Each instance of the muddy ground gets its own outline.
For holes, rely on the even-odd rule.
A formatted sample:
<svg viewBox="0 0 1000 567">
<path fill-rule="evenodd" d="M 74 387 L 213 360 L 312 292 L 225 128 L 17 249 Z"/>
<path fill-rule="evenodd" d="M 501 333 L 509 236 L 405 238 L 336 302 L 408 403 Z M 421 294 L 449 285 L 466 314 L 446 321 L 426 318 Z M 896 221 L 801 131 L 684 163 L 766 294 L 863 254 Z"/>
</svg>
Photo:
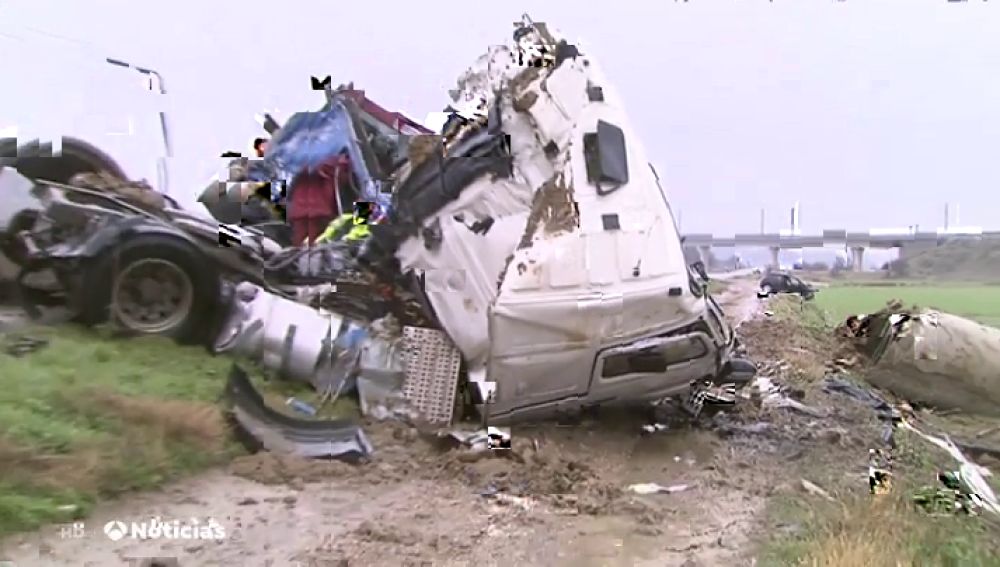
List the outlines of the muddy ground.
<svg viewBox="0 0 1000 567">
<path fill-rule="evenodd" d="M 821 418 L 746 401 L 737 410 L 705 415 L 696 424 L 682 418 L 669 422 L 667 431 L 642 436 L 643 416 L 607 414 L 566 427 L 551 424 L 514 428 L 513 449 L 473 456 L 445 448 L 401 426 L 371 424 L 367 427 L 378 454 L 364 465 L 282 459 L 264 453 L 240 458 L 228 467 L 149 493 L 100 506 L 86 522 L 83 538 L 62 538 L 56 528 L 15 537 L 3 544 L 3 557 L 19 565 L 127 566 L 129 559 L 148 557 L 176 558 L 177 565 L 312 566 L 373 565 L 550 565 L 695 566 L 756 564 L 754 543 L 774 529 L 763 512 L 769 497 L 802 489 L 798 475 L 788 473 L 798 463 L 835 467 L 865 483 L 865 458 L 877 426 L 871 412 L 803 385 L 802 399 L 822 410 Z M 817 377 L 833 346 L 792 336 L 779 322 L 761 315 L 752 280 L 738 280 L 719 299 L 766 374 L 802 385 Z M 222 541 L 108 540 L 102 529 L 108 520 L 141 521 L 152 516 L 173 520 L 213 518 L 227 530 Z M 628 484 L 648 482 L 689 485 L 687 490 L 671 494 L 636 495 L 625 491 Z"/>
</svg>

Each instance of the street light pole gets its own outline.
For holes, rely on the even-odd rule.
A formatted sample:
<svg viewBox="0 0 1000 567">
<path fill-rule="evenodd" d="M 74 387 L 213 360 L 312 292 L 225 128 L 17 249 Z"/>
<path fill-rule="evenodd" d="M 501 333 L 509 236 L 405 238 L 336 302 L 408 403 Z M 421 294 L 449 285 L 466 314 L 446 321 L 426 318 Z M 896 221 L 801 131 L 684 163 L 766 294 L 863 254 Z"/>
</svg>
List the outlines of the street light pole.
<svg viewBox="0 0 1000 567">
<path fill-rule="evenodd" d="M 165 110 L 161 107 L 159 115 L 165 154 L 157 160 L 157 171 L 160 191 L 169 195 L 169 179 L 167 163 L 167 158 L 172 155 L 172 150 Z M 135 70 L 149 78 L 149 90 L 155 90 L 161 95 L 166 95 L 165 83 L 160 73 L 151 69 L 130 64 L 120 60 L 105 57 L 106 62 L 112 65 Z"/>
</svg>

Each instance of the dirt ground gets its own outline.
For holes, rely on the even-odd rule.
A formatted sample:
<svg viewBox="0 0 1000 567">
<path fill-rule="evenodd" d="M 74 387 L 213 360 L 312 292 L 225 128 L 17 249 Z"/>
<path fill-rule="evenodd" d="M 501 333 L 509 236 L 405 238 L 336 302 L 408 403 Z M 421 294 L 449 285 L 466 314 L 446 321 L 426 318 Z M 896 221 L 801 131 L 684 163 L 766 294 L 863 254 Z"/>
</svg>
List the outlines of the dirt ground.
<svg viewBox="0 0 1000 567">
<path fill-rule="evenodd" d="M 402 426 L 373 424 L 366 428 L 376 448 L 375 459 L 363 465 L 285 459 L 264 453 L 240 458 L 227 468 L 100 507 L 86 520 L 83 537 L 63 538 L 57 527 L 16 537 L 0 545 L 0 555 L 18 565 L 128 566 L 130 559 L 161 557 L 164 565 L 328 566 L 367 565 L 504 565 L 641 566 L 756 565 L 754 542 L 771 529 L 763 513 L 767 500 L 779 493 L 801 490 L 799 478 L 786 473 L 798 462 L 835 466 L 863 479 L 866 450 L 877 429 L 871 413 L 812 391 L 802 393 L 803 401 L 823 409 L 823 418 L 747 402 L 729 412 L 703 416 L 696 424 L 680 417 L 660 433 L 641 435 L 642 416 L 610 414 L 565 427 L 551 424 L 514 428 L 512 450 L 472 455 L 449 449 Z M 776 322 L 761 316 L 753 280 L 737 280 L 719 299 L 766 375 L 782 378 L 790 369 L 778 360 L 791 348 L 800 348 L 796 359 L 828 357 L 823 345 L 796 346 Z M 154 515 L 166 520 L 215 519 L 226 531 L 223 540 L 109 540 L 102 531 L 106 521 L 142 521 Z M 630 484 L 688 485 L 687 490 L 669 494 L 636 495 L 625 490 Z"/>
</svg>

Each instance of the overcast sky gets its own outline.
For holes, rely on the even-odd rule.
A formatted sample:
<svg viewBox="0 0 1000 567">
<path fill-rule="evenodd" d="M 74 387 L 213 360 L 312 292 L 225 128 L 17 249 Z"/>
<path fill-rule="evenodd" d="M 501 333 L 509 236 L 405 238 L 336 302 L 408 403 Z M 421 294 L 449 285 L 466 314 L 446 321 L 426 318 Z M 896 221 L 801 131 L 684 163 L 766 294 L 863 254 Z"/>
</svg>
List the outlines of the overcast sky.
<svg viewBox="0 0 1000 567">
<path fill-rule="evenodd" d="M 252 116 L 269 107 L 286 116 L 298 110 L 316 110 L 323 100 L 309 89 L 309 75 L 332 75 L 334 83 L 353 81 L 378 103 L 420 119 L 448 104 L 446 89 L 487 46 L 509 38 L 512 21 L 525 11 L 581 41 L 613 80 L 628 105 L 627 110 L 682 217 L 682 232 L 758 232 L 761 208 L 766 208 L 768 231 L 787 227 L 791 203 L 800 201 L 803 232 L 834 228 L 853 230 L 921 224 L 921 229 L 941 227 L 945 202 L 961 205 L 961 224 L 1000 229 L 1000 0 L 950 3 L 945 0 L 718 0 L 607 2 L 503 2 L 271 0 L 150 2 L 137 0 L 0 0 L 0 71 L 18 55 L 18 76 L 27 68 L 43 74 L 53 55 L 69 52 L 112 56 L 160 71 L 168 87 L 174 151 L 172 190 L 195 194 L 217 168 L 220 151 L 245 148 L 260 131 Z M 17 114 L 38 97 L 38 82 L 23 85 L 7 72 L 0 94 L 0 128 L 42 118 Z M 106 100 L 127 107 L 112 88 Z"/>
</svg>

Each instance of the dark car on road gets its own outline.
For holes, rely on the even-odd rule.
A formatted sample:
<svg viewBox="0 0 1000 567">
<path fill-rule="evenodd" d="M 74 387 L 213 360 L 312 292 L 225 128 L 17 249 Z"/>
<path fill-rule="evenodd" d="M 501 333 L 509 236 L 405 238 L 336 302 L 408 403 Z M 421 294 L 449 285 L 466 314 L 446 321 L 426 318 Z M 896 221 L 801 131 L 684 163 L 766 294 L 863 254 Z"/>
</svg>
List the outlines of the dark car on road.
<svg viewBox="0 0 1000 567">
<path fill-rule="evenodd" d="M 785 293 L 792 294 L 798 294 L 805 299 L 809 300 L 813 298 L 817 290 L 797 277 L 781 272 L 771 272 L 764 276 L 759 283 L 759 288 L 757 294 L 759 298 L 765 298 L 775 294 Z"/>
</svg>

